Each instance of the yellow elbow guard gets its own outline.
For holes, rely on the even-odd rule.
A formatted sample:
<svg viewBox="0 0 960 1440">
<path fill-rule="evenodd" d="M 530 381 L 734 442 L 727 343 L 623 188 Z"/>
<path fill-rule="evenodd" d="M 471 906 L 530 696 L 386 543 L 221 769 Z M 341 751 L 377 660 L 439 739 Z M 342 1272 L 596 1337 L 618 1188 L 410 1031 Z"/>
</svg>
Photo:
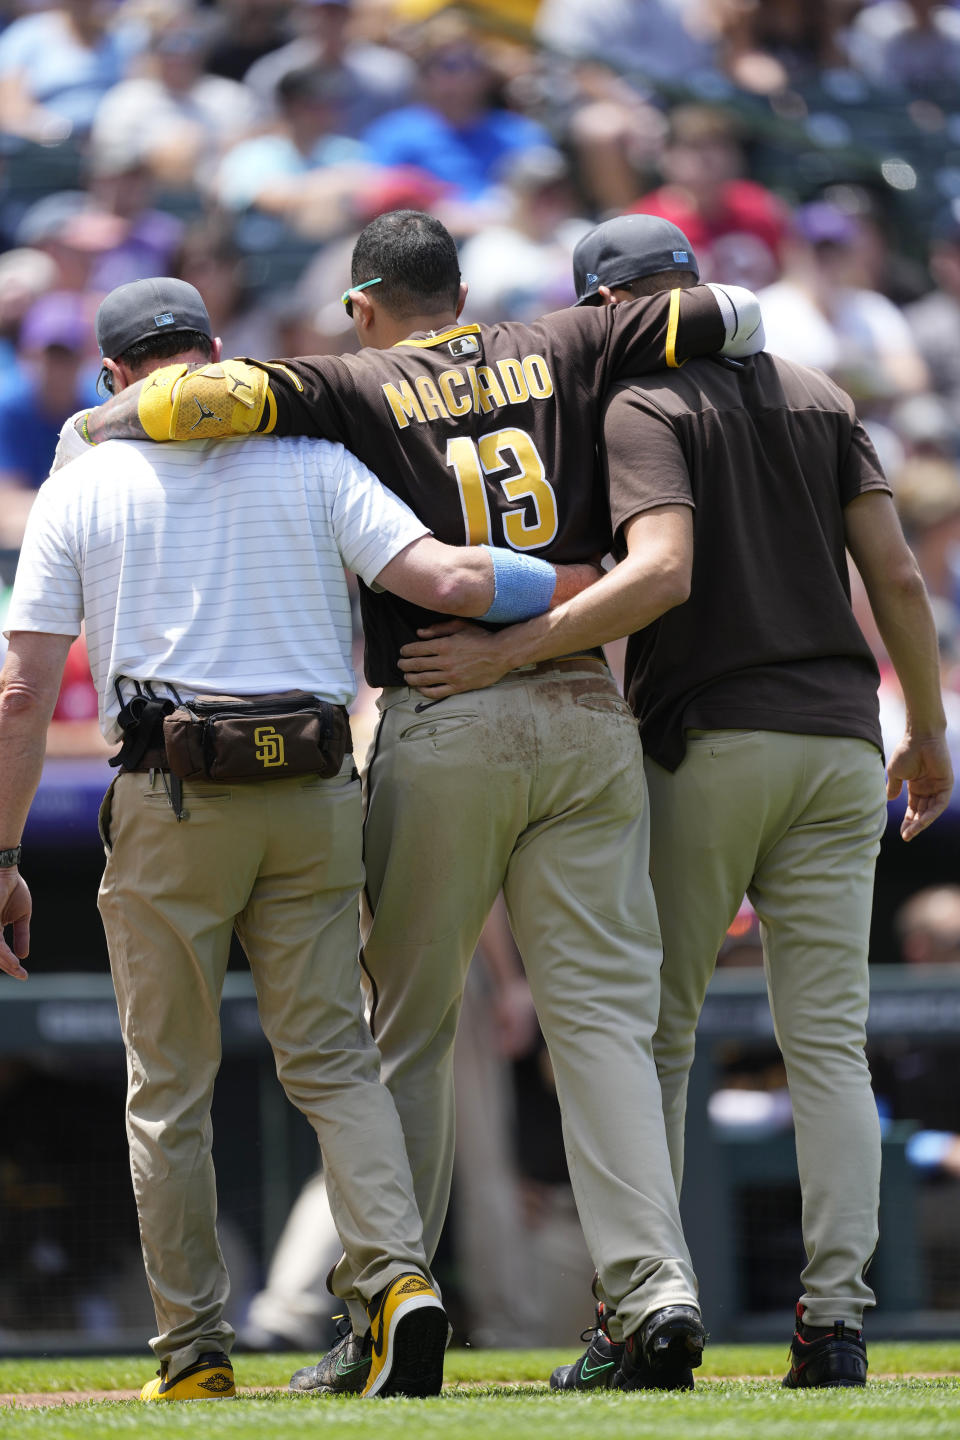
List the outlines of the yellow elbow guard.
<svg viewBox="0 0 960 1440">
<path fill-rule="evenodd" d="M 138 401 L 138 416 L 146 434 L 155 441 L 219 438 L 248 434 L 259 429 L 266 408 L 269 422 L 262 427 L 265 432 L 273 429 L 276 419 L 276 407 L 266 372 L 241 360 L 228 360 L 193 370 L 182 364 L 173 364 L 155 370 L 145 382 Z"/>
</svg>

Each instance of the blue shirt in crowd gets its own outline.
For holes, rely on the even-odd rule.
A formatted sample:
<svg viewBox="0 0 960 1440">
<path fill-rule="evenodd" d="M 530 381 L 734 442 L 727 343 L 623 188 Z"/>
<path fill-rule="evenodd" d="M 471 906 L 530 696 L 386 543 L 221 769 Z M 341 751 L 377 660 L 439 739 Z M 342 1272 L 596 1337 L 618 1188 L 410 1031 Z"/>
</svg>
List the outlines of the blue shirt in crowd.
<svg viewBox="0 0 960 1440">
<path fill-rule="evenodd" d="M 372 160 L 385 166 L 415 166 L 435 176 L 469 199 L 477 199 L 498 182 L 505 161 L 518 152 L 536 146 L 552 145 L 551 137 L 539 124 L 517 113 L 491 109 L 464 127 L 456 127 L 435 110 L 420 104 L 389 111 L 369 127 L 364 136 Z"/>
</svg>

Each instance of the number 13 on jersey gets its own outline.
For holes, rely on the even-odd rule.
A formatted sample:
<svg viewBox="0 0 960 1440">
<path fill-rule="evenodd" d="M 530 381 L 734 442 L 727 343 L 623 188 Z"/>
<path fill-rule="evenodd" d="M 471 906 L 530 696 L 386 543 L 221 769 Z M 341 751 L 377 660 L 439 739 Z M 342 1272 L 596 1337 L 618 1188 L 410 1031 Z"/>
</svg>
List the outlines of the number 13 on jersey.
<svg viewBox="0 0 960 1440">
<path fill-rule="evenodd" d="M 499 482 L 507 500 L 533 502 L 504 512 L 502 518 L 504 537 L 508 545 L 517 550 L 528 550 L 544 546 L 555 538 L 558 528 L 558 512 L 555 492 L 546 477 L 543 463 L 532 437 L 522 429 L 506 428 L 484 435 L 477 444 L 470 437 L 458 437 L 448 440 L 446 462 L 452 467 L 458 485 L 468 545 L 494 543 L 485 479 L 506 470 L 520 471 Z"/>
</svg>

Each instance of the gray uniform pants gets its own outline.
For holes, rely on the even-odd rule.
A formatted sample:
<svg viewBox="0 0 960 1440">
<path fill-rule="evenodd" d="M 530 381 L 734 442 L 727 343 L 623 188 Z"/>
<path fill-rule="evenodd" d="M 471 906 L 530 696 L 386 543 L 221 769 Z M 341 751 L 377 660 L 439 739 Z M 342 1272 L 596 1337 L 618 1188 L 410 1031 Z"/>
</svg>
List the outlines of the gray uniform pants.
<svg viewBox="0 0 960 1440">
<path fill-rule="evenodd" d="M 863 1276 L 877 1243 L 880 1160 L 879 1124 L 864 1049 L 869 993 L 867 961 L 875 862 L 886 819 L 883 765 L 875 747 L 859 739 L 754 731 L 690 732 L 685 760 L 673 775 L 648 758 L 646 764 L 651 810 L 651 870 L 659 911 L 664 953 L 660 1020 L 654 1046 L 661 1080 L 667 1132 L 678 1191 L 682 1180 L 684 1119 L 695 1028 L 718 950 L 745 892 L 760 917 L 766 978 L 778 1042 L 784 1057 L 794 1116 L 807 1258 L 802 1301 L 808 1322 L 821 1327 L 840 1321 L 860 1326 L 864 1307 L 875 1302 Z"/>
<path fill-rule="evenodd" d="M 363 962 L 373 989 L 372 1023 L 406 1138 L 428 1258 L 433 1256 L 447 1208 L 454 1150 L 453 1046 L 467 969 L 491 906 L 502 888 L 556 1076 L 570 1176 L 588 1249 L 628 1334 L 665 1303 L 693 1303 L 697 1291 L 679 1220 L 652 1049 L 659 999 L 660 948 L 655 906 L 648 878 L 648 821 L 641 751 L 635 723 L 602 661 L 549 662 L 510 675 L 492 687 L 431 704 L 405 686 L 384 691 L 374 753 L 368 767 L 365 848 L 367 879 Z M 357 1305 L 350 1305 L 355 1326 L 367 1323 Z"/>
<path fill-rule="evenodd" d="M 287 1095 L 312 1123 L 320 1142 L 333 1218 L 354 1267 L 356 1290 L 365 1301 L 404 1270 L 426 1271 L 421 1228 L 395 1106 L 378 1075 L 379 1059 L 364 1018 L 357 962 L 359 889 L 362 883 L 360 787 L 348 758 L 339 777 L 326 781 L 311 777 L 243 784 L 185 783 L 186 820 L 178 824 L 158 778 L 124 773 L 115 781 L 100 813 L 108 857 L 99 898 L 128 1058 L 127 1130 L 145 1266 L 160 1333 L 150 1343 L 173 1377 L 206 1351 L 229 1350 L 234 1332 L 222 1316 L 230 1285 L 216 1236 L 216 1198 L 210 1108 L 221 1052 L 219 1004 L 234 926 L 248 955 L 262 1024 Z"/>
</svg>

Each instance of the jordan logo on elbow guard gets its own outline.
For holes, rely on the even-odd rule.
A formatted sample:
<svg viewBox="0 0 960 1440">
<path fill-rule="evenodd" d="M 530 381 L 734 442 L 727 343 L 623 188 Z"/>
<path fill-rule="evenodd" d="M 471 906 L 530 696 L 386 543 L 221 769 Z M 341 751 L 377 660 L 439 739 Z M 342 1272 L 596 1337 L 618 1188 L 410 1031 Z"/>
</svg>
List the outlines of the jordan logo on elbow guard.
<svg viewBox="0 0 960 1440">
<path fill-rule="evenodd" d="M 221 422 L 221 417 L 217 415 L 211 410 L 207 408 L 199 397 L 194 396 L 194 401 L 198 407 L 199 413 L 198 418 L 190 428 L 194 429 L 207 419 L 212 419 Z"/>
</svg>

